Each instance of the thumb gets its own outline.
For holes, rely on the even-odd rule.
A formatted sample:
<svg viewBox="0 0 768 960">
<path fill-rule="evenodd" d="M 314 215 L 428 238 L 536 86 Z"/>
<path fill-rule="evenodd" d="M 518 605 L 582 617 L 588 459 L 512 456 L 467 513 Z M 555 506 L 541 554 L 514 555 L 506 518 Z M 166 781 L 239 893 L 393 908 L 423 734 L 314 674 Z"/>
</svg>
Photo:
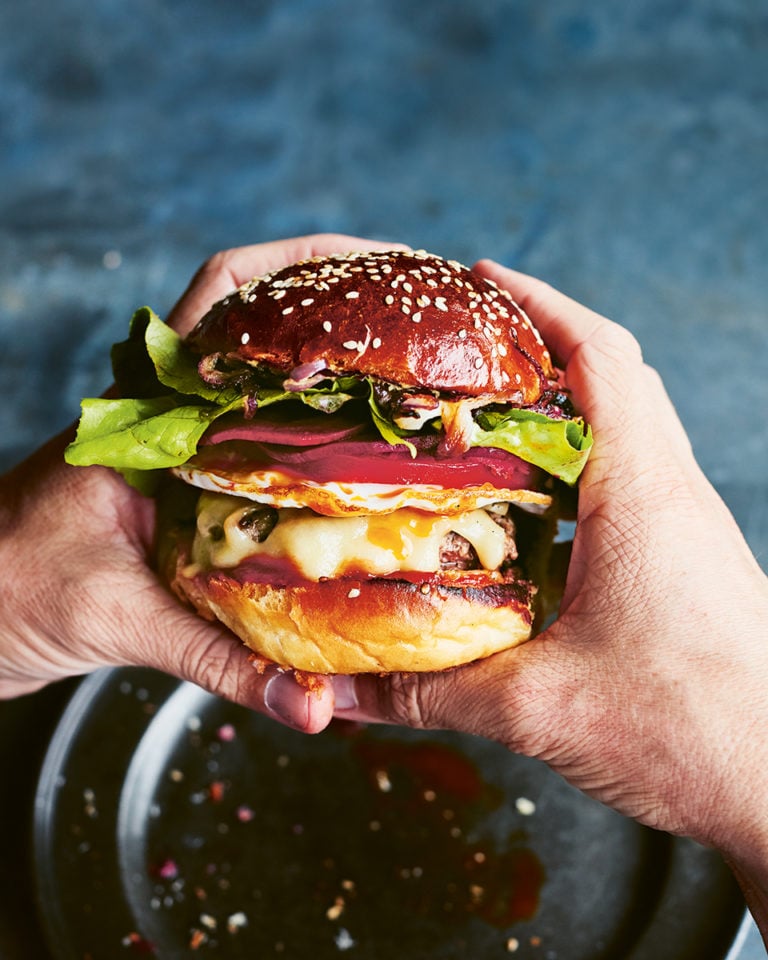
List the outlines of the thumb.
<svg viewBox="0 0 768 960">
<path fill-rule="evenodd" d="M 220 625 L 207 622 L 163 595 L 153 611 L 148 611 L 151 626 L 137 627 L 129 662 L 133 665 L 151 667 L 192 682 L 214 694 L 271 717 L 282 724 L 306 733 L 317 733 L 324 729 L 332 719 L 334 702 L 333 691 L 329 678 L 316 675 L 299 674 L 259 659 L 236 637 Z"/>
</svg>

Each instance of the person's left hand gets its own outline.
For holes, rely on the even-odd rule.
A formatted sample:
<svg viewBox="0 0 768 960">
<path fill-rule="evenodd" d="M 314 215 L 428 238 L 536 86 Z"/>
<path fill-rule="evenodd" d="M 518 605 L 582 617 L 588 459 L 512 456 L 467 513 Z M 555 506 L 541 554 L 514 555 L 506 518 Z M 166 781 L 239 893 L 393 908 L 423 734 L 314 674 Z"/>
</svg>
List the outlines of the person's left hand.
<svg viewBox="0 0 768 960">
<path fill-rule="evenodd" d="M 0 562 L 2 590 L 0 609 L 0 696 L 9 697 L 31 692 L 57 679 L 87 673 L 101 666 L 138 665 L 152 667 L 195 682 L 212 692 L 265 713 L 304 732 L 317 732 L 329 724 L 334 708 L 334 693 L 328 677 L 315 677 L 312 694 L 296 682 L 293 673 L 272 666 L 260 673 L 246 647 L 222 626 L 209 623 L 183 607 L 161 583 L 152 568 L 155 504 L 132 489 L 113 471 L 100 467 L 72 467 L 64 463 L 63 452 L 72 432 L 57 437 L 0 480 Z M 246 247 L 217 254 L 202 267 L 169 317 L 169 323 L 184 336 L 212 304 L 252 277 L 304 258 L 351 250 L 382 248 L 382 244 L 346 236 L 320 235 Z"/>
</svg>

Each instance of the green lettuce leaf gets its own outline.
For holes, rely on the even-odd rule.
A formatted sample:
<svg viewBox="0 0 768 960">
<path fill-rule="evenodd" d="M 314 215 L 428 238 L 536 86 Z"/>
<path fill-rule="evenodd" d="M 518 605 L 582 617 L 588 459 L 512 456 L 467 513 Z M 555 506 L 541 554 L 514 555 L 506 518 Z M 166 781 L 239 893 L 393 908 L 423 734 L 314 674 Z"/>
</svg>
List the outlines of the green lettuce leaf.
<svg viewBox="0 0 768 960">
<path fill-rule="evenodd" d="M 209 386 L 199 377 L 198 368 L 199 358 L 190 350 L 179 336 L 147 306 L 136 311 L 131 321 L 128 340 L 113 346 L 112 361 L 115 380 L 121 395 L 157 396 L 172 391 L 182 395 L 196 397 L 221 405 L 228 405 L 238 397 L 238 391 Z"/>
<path fill-rule="evenodd" d="M 259 387 L 257 393 L 258 406 L 263 407 L 280 401 L 289 400 L 300 401 L 314 409 L 327 413 L 335 413 L 347 402 L 362 396 L 361 390 L 362 382 L 357 376 L 340 376 L 330 377 L 326 383 L 303 391 L 289 391 L 279 388 Z"/>
<path fill-rule="evenodd" d="M 369 395 L 369 406 L 374 424 L 384 440 L 391 445 L 402 445 L 409 449 L 411 456 L 415 458 L 417 454 L 417 450 L 413 443 L 406 439 L 407 433 L 387 419 L 376 402 L 374 391 L 371 384 Z"/>
<path fill-rule="evenodd" d="M 481 412 L 477 415 L 476 428 L 472 440 L 472 446 L 500 448 L 514 454 L 522 459 L 539 467 L 570 485 L 575 484 L 587 460 L 593 442 L 591 428 L 585 425 L 581 419 L 569 420 L 550 418 L 543 414 L 517 409 L 505 411 Z"/>
<path fill-rule="evenodd" d="M 228 411 L 228 407 L 189 405 L 179 406 L 173 395 L 149 399 L 87 399 L 82 402 L 81 417 L 75 440 L 65 450 L 65 460 L 72 465 L 98 464 L 121 470 L 146 470 L 161 469 L 182 464 L 196 453 L 198 442 L 213 420 Z"/>
</svg>

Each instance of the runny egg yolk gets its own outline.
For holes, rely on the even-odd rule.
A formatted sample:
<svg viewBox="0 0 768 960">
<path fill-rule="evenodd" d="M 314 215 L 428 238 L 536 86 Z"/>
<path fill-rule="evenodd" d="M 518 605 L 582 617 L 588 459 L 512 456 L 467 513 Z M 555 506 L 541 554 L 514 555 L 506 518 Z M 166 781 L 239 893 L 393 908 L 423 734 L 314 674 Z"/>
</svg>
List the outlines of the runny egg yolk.
<svg viewBox="0 0 768 960">
<path fill-rule="evenodd" d="M 436 520 L 441 519 L 433 514 L 405 508 L 386 515 L 371 517 L 367 526 L 367 539 L 374 545 L 391 552 L 396 559 L 405 560 L 412 551 L 411 542 L 412 537 L 428 538 L 433 534 Z"/>
</svg>

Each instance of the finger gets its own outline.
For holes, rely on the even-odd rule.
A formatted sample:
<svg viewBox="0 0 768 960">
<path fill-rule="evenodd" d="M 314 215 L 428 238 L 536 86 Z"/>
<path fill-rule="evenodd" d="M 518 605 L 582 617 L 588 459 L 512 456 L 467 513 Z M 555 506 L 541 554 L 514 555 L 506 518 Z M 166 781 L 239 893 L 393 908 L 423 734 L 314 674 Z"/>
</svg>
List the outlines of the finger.
<svg viewBox="0 0 768 960">
<path fill-rule="evenodd" d="M 580 690 L 576 659 L 564 657 L 561 647 L 547 635 L 542 635 L 527 644 L 462 667 L 437 673 L 394 674 L 382 677 L 367 675 L 332 678 L 337 700 L 335 715 L 347 720 L 404 725 L 424 729 L 452 729 L 497 740 L 516 752 L 549 760 L 556 752 L 557 718 L 573 706 L 574 691 Z"/>
<path fill-rule="evenodd" d="M 212 305 L 255 276 L 265 274 L 295 262 L 313 257 L 361 250 L 366 251 L 381 249 L 405 249 L 402 244 L 377 241 L 340 234 L 318 234 L 228 249 L 215 254 L 197 271 L 185 293 L 170 313 L 168 323 L 182 335 L 186 335 Z"/>
<path fill-rule="evenodd" d="M 474 265 L 475 271 L 508 291 L 519 305 L 529 316 L 562 366 L 566 366 L 573 352 L 583 343 L 589 340 L 612 322 L 608 319 L 556 290 L 548 284 L 531 276 L 506 268 L 492 260 L 484 259 Z"/>
<path fill-rule="evenodd" d="M 298 675 L 273 665 L 266 665 L 252 654 L 241 641 L 219 625 L 210 624 L 183 608 L 162 609 L 150 618 L 155 621 L 153 630 L 139 625 L 137 641 L 129 655 L 131 664 L 151 667 L 192 682 L 214 694 L 271 717 L 284 725 L 306 733 L 317 733 L 324 729 L 332 718 L 334 706 L 333 689 L 327 677 Z"/>
<path fill-rule="evenodd" d="M 628 330 L 573 300 L 541 281 L 501 266 L 485 259 L 475 266 L 476 270 L 509 291 L 539 330 L 553 354 L 564 367 L 566 382 L 578 409 L 593 428 L 598 442 L 592 458 L 592 472 L 597 458 L 607 451 L 610 459 L 627 456 L 634 450 L 642 460 L 653 447 L 653 435 L 659 416 L 676 418 L 659 383 L 649 377 L 638 342 Z"/>
</svg>

